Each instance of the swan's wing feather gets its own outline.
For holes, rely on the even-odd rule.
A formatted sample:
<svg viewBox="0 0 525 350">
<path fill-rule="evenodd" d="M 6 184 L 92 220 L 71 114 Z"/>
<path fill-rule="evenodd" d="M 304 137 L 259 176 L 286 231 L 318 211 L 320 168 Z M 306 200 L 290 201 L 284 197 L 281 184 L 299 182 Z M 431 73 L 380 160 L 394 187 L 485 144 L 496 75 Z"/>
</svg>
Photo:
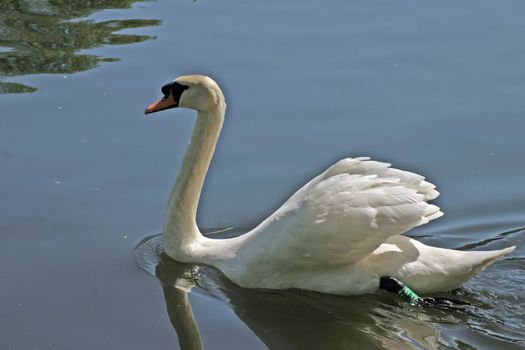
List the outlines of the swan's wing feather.
<svg viewBox="0 0 525 350">
<path fill-rule="evenodd" d="M 394 168 L 390 168 L 391 164 L 372 160 L 367 157 L 362 157 L 358 158 L 346 158 L 339 161 L 326 170 L 322 175 L 322 180 L 338 174 L 378 175 L 378 177 L 385 178 L 392 178 L 397 179 L 404 184 L 404 186 L 413 188 L 425 196 L 425 200 L 430 200 L 436 198 L 439 194 L 434 185 L 426 181 L 424 177 L 415 173 Z"/>
<path fill-rule="evenodd" d="M 338 162 L 303 187 L 295 194 L 277 211 L 257 228 L 259 238 L 272 241 L 265 247 L 272 247 L 272 252 L 265 252 L 274 259 L 281 257 L 288 263 L 300 266 L 310 265 L 325 266 L 332 264 L 349 263 L 357 261 L 371 253 L 391 236 L 402 234 L 415 227 L 443 215 L 438 207 L 426 202 L 438 195 L 435 186 L 425 181 L 422 176 L 409 172 L 391 168 L 389 164 L 370 160 L 366 158 L 348 158 Z"/>
</svg>

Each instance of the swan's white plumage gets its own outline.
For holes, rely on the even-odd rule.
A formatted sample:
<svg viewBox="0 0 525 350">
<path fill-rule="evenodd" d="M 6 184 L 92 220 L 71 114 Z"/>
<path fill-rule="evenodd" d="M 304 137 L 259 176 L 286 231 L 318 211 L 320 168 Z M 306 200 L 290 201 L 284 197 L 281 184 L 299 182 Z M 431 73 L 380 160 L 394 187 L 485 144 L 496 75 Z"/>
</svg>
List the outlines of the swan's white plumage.
<svg viewBox="0 0 525 350">
<path fill-rule="evenodd" d="M 164 236 L 166 253 L 176 260 L 209 264 L 217 267 L 229 278 L 244 287 L 281 288 L 299 288 L 346 295 L 374 292 L 379 286 L 379 277 L 387 275 L 398 278 L 420 293 L 436 292 L 457 287 L 503 255 L 512 251 L 514 247 L 496 251 L 468 252 L 432 247 L 402 235 L 414 227 L 424 224 L 443 215 L 438 207 L 427 202 L 439 196 L 434 186 L 418 174 L 393 168 L 389 164 L 364 158 L 346 158 L 336 163 L 301 188 L 274 213 L 253 230 L 239 237 L 220 240 L 206 238 L 199 233 L 195 220 L 196 210 L 205 174 L 210 162 L 223 120 L 226 106 L 223 95 L 216 83 L 208 77 L 186 76 L 176 80 L 190 87 L 180 97 L 180 106 L 197 109 L 199 113 L 190 145 L 170 200 L 169 213 Z"/>
<path fill-rule="evenodd" d="M 348 158 L 337 163 L 305 186 L 294 195 L 276 212 L 254 231 L 252 235 L 266 235 L 265 240 L 271 240 L 274 247 L 272 258 L 287 260 L 293 257 L 295 265 L 330 265 L 351 264 L 363 258 L 374 251 L 390 236 L 402 234 L 431 217 L 439 216 L 439 208 L 426 202 L 427 188 L 419 186 L 423 180 L 414 174 L 387 168 L 388 164 L 367 160 L 363 158 L 352 159 Z"/>
<path fill-rule="evenodd" d="M 432 185 L 416 174 L 390 168 L 389 164 L 373 161 L 366 158 L 348 158 L 340 161 L 315 178 L 298 191 L 280 208 L 260 225 L 245 236 L 246 240 L 239 264 L 249 266 L 233 279 L 245 286 L 275 288 L 278 282 L 281 288 L 295 287 L 300 288 L 320 271 L 326 285 L 322 290 L 347 295 L 349 290 L 337 290 L 343 279 L 352 281 L 353 268 L 387 241 L 389 237 L 399 235 L 419 225 L 442 215 L 438 207 L 426 202 L 427 198 L 434 198 L 438 194 Z M 363 281 L 354 276 L 354 283 L 363 286 L 370 282 L 373 289 L 377 288 L 377 278 L 367 279 L 368 273 Z M 327 270 L 339 272 L 331 279 Z M 345 280 L 341 289 L 349 289 Z"/>
</svg>

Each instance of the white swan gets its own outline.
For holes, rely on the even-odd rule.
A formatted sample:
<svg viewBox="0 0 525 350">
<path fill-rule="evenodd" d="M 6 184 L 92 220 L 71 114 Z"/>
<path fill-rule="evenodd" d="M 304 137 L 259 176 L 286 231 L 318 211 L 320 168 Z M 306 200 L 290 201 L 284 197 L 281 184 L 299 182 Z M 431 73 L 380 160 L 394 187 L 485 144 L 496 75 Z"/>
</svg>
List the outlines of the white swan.
<svg viewBox="0 0 525 350">
<path fill-rule="evenodd" d="M 222 126 L 226 109 L 225 99 L 219 86 L 209 77 L 197 75 L 182 76 L 162 87 L 164 98 L 152 104 L 146 110 L 147 114 L 174 107 L 184 107 L 197 110 L 198 114 L 191 141 L 169 200 L 169 210 L 164 233 L 164 251 L 176 261 L 208 264 L 220 269 L 228 278 L 243 287 L 279 289 L 296 288 L 343 295 L 370 293 L 378 291 L 380 276 L 393 276 L 421 294 L 449 290 L 462 284 L 504 255 L 513 251 L 515 247 L 492 251 L 459 251 L 428 246 L 401 234 L 443 215 L 438 206 L 426 203 L 439 195 L 433 185 L 417 174 L 392 168 L 388 164 L 364 158 L 347 158 L 336 163 L 302 187 L 274 213 L 251 231 L 238 237 L 226 239 L 210 239 L 201 234 L 196 223 L 196 212 L 203 184 Z"/>
</svg>

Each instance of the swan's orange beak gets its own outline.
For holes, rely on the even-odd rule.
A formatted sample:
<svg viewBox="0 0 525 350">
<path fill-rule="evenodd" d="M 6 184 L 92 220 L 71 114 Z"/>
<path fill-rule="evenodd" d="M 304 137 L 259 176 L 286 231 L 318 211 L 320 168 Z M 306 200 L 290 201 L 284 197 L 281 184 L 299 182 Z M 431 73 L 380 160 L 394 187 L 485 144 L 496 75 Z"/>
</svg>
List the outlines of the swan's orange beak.
<svg viewBox="0 0 525 350">
<path fill-rule="evenodd" d="M 173 95 L 170 91 L 169 95 L 151 104 L 146 108 L 145 113 L 146 114 L 148 114 L 168 109 L 176 107 L 178 107 L 178 101 L 174 101 Z"/>
</svg>

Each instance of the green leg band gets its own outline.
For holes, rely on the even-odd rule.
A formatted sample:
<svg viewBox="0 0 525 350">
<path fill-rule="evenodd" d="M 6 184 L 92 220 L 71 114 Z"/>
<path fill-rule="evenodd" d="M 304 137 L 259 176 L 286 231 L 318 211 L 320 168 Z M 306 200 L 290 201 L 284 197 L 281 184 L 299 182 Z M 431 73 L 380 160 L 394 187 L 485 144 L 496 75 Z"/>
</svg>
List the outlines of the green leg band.
<svg viewBox="0 0 525 350">
<path fill-rule="evenodd" d="M 405 300 L 413 304 L 417 304 L 421 299 L 418 295 L 407 286 L 406 285 L 399 291 L 398 295 Z"/>
<path fill-rule="evenodd" d="M 416 293 L 403 283 L 395 278 L 390 276 L 381 276 L 380 279 L 380 283 L 379 288 L 398 294 L 402 299 L 411 303 L 412 304 L 416 304 L 420 303 L 424 300 L 419 297 Z"/>
</svg>

